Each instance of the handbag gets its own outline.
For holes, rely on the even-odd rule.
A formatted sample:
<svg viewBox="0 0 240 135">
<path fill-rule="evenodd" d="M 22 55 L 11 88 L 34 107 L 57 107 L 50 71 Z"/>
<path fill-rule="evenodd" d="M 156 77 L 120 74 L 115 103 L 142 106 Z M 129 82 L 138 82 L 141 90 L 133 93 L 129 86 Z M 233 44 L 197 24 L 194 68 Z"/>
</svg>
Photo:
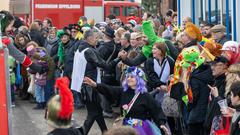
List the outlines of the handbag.
<svg viewBox="0 0 240 135">
<path fill-rule="evenodd" d="M 33 74 L 30 74 L 30 83 L 27 91 L 29 91 L 27 92 L 33 95 L 35 95 L 35 84 L 34 86 L 35 79 Z"/>
<path fill-rule="evenodd" d="M 121 116 L 115 119 L 113 123 L 113 127 L 119 127 L 123 125 L 123 121 L 125 117 L 129 112 L 133 105 L 140 93 L 139 91 L 136 95 L 135 93 L 135 95 L 128 105 L 129 106 L 128 109 L 127 109 L 125 114 L 123 115 L 125 116 Z"/>
<path fill-rule="evenodd" d="M 179 117 L 179 113 L 180 113 L 179 111 L 178 102 L 174 99 L 170 97 L 170 92 L 166 93 L 165 92 L 162 103 L 161 106 L 162 104 L 162 109 L 165 115 L 169 117 L 175 117 L 175 118 Z"/>
</svg>

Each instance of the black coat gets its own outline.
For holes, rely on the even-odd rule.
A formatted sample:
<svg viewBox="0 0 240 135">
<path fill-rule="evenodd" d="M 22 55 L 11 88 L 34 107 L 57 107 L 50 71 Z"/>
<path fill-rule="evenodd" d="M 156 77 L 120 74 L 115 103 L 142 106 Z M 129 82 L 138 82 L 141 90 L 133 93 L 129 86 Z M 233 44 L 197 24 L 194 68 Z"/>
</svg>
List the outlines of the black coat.
<svg viewBox="0 0 240 135">
<path fill-rule="evenodd" d="M 205 119 L 207 110 L 209 93 L 210 93 L 210 89 L 207 84 L 211 84 L 213 80 L 212 71 L 210 66 L 208 65 L 204 65 L 204 64 L 195 69 L 190 76 L 190 86 L 192 90 L 193 96 L 193 102 L 188 104 L 189 112 L 188 123 L 190 124 L 199 123 L 203 123 Z"/>
<path fill-rule="evenodd" d="M 100 55 L 104 60 L 108 62 L 113 60 L 116 59 L 120 50 L 120 46 L 116 45 L 113 40 L 109 42 L 104 42 L 104 45 L 101 46 L 97 49 Z M 116 83 L 116 71 L 114 66 L 111 70 L 103 70 L 104 72 L 102 73 L 104 73 L 102 77 L 102 81 L 105 83 L 110 82 L 107 84 L 112 83 Z"/>
<path fill-rule="evenodd" d="M 214 117 L 214 116 L 221 115 L 220 108 L 217 102 L 219 101 L 219 98 L 217 97 L 211 96 L 212 101 L 209 101 L 208 106 L 205 122 L 204 121 L 204 126 L 209 133 L 207 134 L 211 133 L 210 132 L 212 121 Z M 215 78 L 214 83 L 215 87 L 219 88 L 218 89 L 219 96 L 223 99 L 224 97 L 225 88 L 226 84 L 226 78 L 225 74 L 220 75 L 219 77 Z"/>
<path fill-rule="evenodd" d="M 64 56 L 65 54 L 64 59 L 64 71 L 63 75 L 68 77 L 71 78 L 71 76 L 73 68 L 74 51 L 74 43 L 73 45 L 72 41 L 70 41 L 65 45 L 63 45 L 64 49 Z"/>
<path fill-rule="evenodd" d="M 135 118 L 143 120 L 150 119 L 148 120 L 152 120 L 159 126 L 166 123 L 166 118 L 160 106 L 158 106 L 156 100 L 148 93 L 143 93 L 139 95 L 132 107 L 126 116 L 126 118 Z M 129 88 L 128 90 L 124 92 L 122 87 L 120 87 L 112 86 L 101 83 L 102 84 L 97 84 L 97 91 L 104 95 L 111 100 L 111 99 L 115 98 L 115 99 L 120 97 L 120 102 L 121 110 L 122 112 L 122 106 L 126 104 L 129 104 L 133 98 L 135 94 L 135 91 Z"/>
<path fill-rule="evenodd" d="M 154 70 L 154 58 L 149 58 L 145 63 L 144 68 L 145 66 L 145 71 L 147 78 L 148 82 L 147 83 L 150 88 L 155 88 L 160 86 L 161 85 L 166 85 L 165 83 L 161 82 L 159 77 L 155 71 Z M 170 68 L 170 74 L 173 74 L 175 61 L 169 56 L 166 56 L 167 61 L 169 62 Z"/>
</svg>

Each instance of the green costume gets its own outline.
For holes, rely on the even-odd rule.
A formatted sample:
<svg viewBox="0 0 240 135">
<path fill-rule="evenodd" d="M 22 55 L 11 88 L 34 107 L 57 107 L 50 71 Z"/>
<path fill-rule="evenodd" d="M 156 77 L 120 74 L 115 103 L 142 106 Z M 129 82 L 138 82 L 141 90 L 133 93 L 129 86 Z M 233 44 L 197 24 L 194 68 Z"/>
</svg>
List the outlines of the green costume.
<svg viewBox="0 0 240 135">
<path fill-rule="evenodd" d="M 152 48 L 155 42 L 165 42 L 165 39 L 161 38 L 158 37 L 154 31 L 151 21 L 143 21 L 142 25 L 143 33 L 147 36 L 149 44 L 148 45 L 144 45 L 142 48 L 142 52 L 146 58 L 149 58 L 151 56 L 152 52 Z"/>
</svg>

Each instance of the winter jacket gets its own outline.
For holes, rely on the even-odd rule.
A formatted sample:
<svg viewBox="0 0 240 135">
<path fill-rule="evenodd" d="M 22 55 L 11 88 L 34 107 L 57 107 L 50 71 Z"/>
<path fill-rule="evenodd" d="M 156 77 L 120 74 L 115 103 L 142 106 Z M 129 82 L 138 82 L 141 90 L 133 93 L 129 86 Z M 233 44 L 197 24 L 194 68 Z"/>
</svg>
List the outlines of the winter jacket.
<svg viewBox="0 0 240 135">
<path fill-rule="evenodd" d="M 60 42 L 59 38 L 55 37 L 57 38 L 52 39 L 48 38 L 47 39 L 45 46 L 46 49 L 48 54 L 52 57 L 55 63 L 56 64 L 57 64 L 58 58 L 57 54 L 58 50 L 59 42 Z"/>
<path fill-rule="evenodd" d="M 71 78 L 71 76 L 73 68 L 74 51 L 74 43 L 73 45 L 72 41 L 69 41 L 67 44 L 63 45 L 64 53 L 64 60 L 63 64 L 64 66 L 63 75 L 68 77 Z"/>
<path fill-rule="evenodd" d="M 149 58 L 145 63 L 144 68 L 145 66 L 145 71 L 147 78 L 148 82 L 147 83 L 149 87 L 153 89 L 154 88 L 159 87 L 161 85 L 167 85 L 164 82 L 160 81 L 160 78 L 154 70 L 154 58 Z M 175 62 L 170 56 L 166 56 L 166 57 L 163 61 L 166 59 L 170 66 L 170 74 L 173 74 L 173 71 Z M 165 71 L 163 70 L 164 71 L 160 71 L 160 73 Z M 161 66 L 163 66 L 162 64 Z"/>
<path fill-rule="evenodd" d="M 47 68 L 46 80 L 50 80 L 54 79 L 54 73 L 56 65 L 55 64 L 52 58 L 47 54 L 45 49 L 41 47 L 37 47 L 36 50 L 36 52 L 44 51 L 46 54 L 46 55 L 40 58 L 40 57 L 38 53 L 34 53 L 34 54 L 31 58 L 38 63 L 40 60 L 40 64 L 37 65 L 41 65 L 43 68 Z M 27 70 L 31 73 L 34 74 L 36 74 L 36 71 L 31 70 Z M 41 61 L 47 63 L 45 64 L 41 64 Z"/>
<path fill-rule="evenodd" d="M 194 70 L 190 76 L 190 86 L 192 90 L 193 98 L 193 102 L 188 104 L 189 117 L 188 118 L 188 124 L 201 123 L 203 123 L 205 119 L 207 111 L 208 102 L 209 92 L 210 94 L 210 89 L 208 86 L 213 80 L 212 71 L 210 66 L 202 64 L 201 66 Z"/>
<path fill-rule="evenodd" d="M 116 59 L 120 50 L 120 46 L 116 45 L 113 40 L 109 42 L 104 42 L 104 45 L 101 46 L 97 49 L 101 57 L 107 62 L 109 62 L 115 59 L 115 57 Z M 114 66 L 111 70 L 103 70 L 103 72 L 102 81 L 106 83 L 109 82 L 109 83 L 113 82 L 111 83 L 116 83 L 116 71 Z"/>
</svg>

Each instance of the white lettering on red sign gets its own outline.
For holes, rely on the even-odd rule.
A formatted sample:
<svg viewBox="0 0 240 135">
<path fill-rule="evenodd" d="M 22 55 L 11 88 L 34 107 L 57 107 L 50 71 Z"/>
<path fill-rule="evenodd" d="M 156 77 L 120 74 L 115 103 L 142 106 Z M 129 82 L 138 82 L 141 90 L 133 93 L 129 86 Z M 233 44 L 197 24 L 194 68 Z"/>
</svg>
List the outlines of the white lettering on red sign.
<svg viewBox="0 0 240 135">
<path fill-rule="evenodd" d="M 35 8 L 40 9 L 80 9 L 80 5 L 78 4 L 37 4 L 36 3 Z"/>
<path fill-rule="evenodd" d="M 59 6 L 60 10 L 61 8 L 70 9 L 80 9 L 80 5 L 78 4 L 59 4 Z"/>
<path fill-rule="evenodd" d="M 53 9 L 58 8 L 58 4 L 37 4 L 36 3 L 35 8 L 46 9 Z"/>
</svg>

